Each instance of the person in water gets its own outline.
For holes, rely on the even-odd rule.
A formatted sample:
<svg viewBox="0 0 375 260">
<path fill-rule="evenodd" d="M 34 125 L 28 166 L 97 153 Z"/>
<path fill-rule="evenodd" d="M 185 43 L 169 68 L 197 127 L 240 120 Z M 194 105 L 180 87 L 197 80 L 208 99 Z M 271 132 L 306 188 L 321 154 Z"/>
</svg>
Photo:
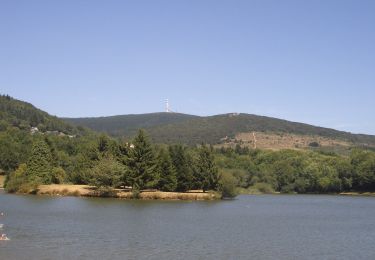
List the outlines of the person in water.
<svg viewBox="0 0 375 260">
<path fill-rule="evenodd" d="M 7 240 L 8 239 L 6 235 L 7 234 L 2 234 L 0 238 L 0 240 Z"/>
</svg>

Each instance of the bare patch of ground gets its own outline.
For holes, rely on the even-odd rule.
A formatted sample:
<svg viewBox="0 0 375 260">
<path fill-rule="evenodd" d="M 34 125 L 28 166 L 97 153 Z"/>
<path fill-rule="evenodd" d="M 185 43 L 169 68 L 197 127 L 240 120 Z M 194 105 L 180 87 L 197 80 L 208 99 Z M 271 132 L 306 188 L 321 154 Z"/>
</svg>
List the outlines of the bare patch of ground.
<svg viewBox="0 0 375 260">
<path fill-rule="evenodd" d="M 38 188 L 37 194 L 43 195 L 47 195 L 68 196 L 89 196 L 91 192 L 92 194 L 93 188 L 92 186 L 84 185 L 79 185 L 59 184 L 53 184 L 49 185 L 39 185 Z"/>
<path fill-rule="evenodd" d="M 238 133 L 233 140 L 227 140 L 223 145 L 228 147 L 235 146 L 238 142 L 243 146 L 247 146 L 253 148 L 255 147 L 254 141 L 254 137 L 253 133 L 255 134 L 256 148 L 265 149 L 279 150 L 284 149 L 305 149 L 311 147 L 311 143 L 317 143 L 321 147 L 349 147 L 353 145 L 352 143 L 341 140 L 334 139 L 320 136 L 306 135 L 302 135 L 283 133 L 256 132 L 255 132 L 246 132 L 242 133 Z"/>
</svg>

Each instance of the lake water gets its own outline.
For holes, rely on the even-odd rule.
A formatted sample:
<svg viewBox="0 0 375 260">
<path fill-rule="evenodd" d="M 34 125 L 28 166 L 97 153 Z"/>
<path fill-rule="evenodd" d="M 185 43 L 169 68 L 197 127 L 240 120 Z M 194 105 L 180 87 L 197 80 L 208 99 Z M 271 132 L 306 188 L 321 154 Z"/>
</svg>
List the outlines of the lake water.
<svg viewBox="0 0 375 260">
<path fill-rule="evenodd" d="M 148 201 L 130 201 L 114 199 L 26 196 L 0 193 L 0 210 L 7 214 L 0 221 L 5 224 L 3 231 L 12 240 L 8 241 L 0 241 L 0 259 L 163 259 L 375 259 L 375 198 L 313 195 L 275 195 L 239 196 L 236 200 L 208 202 Z"/>
</svg>

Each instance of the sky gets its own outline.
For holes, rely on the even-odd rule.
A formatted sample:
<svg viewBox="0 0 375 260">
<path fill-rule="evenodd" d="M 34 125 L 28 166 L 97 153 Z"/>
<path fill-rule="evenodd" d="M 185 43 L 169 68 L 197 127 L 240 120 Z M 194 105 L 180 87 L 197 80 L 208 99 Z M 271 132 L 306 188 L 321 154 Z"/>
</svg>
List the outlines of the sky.
<svg viewBox="0 0 375 260">
<path fill-rule="evenodd" d="M 85 0 L 43 1 L 0 0 L 0 93 L 29 102 L 51 114 L 63 117 L 105 116 L 123 114 L 137 114 L 164 111 L 164 100 L 168 98 L 172 111 L 198 115 L 210 115 L 236 112 L 263 115 L 358 133 L 375 134 L 375 1 L 358 0 L 243 0 L 148 0 L 111 0 L 105 1 Z"/>
</svg>

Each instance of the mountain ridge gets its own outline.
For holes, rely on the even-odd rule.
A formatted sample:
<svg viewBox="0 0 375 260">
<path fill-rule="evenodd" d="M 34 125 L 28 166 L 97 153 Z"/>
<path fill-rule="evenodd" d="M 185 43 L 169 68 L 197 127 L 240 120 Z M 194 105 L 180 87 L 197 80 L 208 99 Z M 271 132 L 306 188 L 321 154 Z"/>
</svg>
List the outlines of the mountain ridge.
<svg viewBox="0 0 375 260">
<path fill-rule="evenodd" d="M 97 131 L 102 131 L 114 136 L 119 137 L 131 138 L 135 134 L 135 130 L 139 128 L 145 128 L 156 143 L 174 143 L 197 144 L 203 142 L 213 144 L 219 143 L 222 138 L 228 137 L 233 138 L 239 133 L 256 131 L 261 132 L 289 133 L 303 135 L 310 135 L 341 139 L 362 146 L 375 146 L 375 136 L 363 134 L 354 134 L 349 132 L 336 130 L 331 128 L 316 126 L 304 123 L 296 122 L 270 117 L 244 113 L 229 113 L 210 116 L 196 116 L 187 114 L 159 112 L 155 113 L 124 115 L 105 117 L 75 118 L 62 118 L 69 122 L 78 125 L 82 125 Z M 143 124 L 134 124 L 134 119 L 132 125 L 126 125 L 130 118 L 138 118 Z M 112 120 L 117 120 L 122 121 L 112 124 L 107 124 Z M 163 123 L 152 117 L 164 118 Z M 115 125 L 124 124 L 124 128 L 116 128 Z M 146 121 L 151 119 L 155 121 Z"/>
<path fill-rule="evenodd" d="M 154 142 L 167 144 L 176 143 L 194 145 L 202 143 L 214 144 L 244 144 L 250 146 L 255 146 L 255 140 L 251 140 L 251 134 L 256 133 L 265 140 L 259 140 L 273 148 L 270 139 L 278 146 L 276 142 L 282 143 L 281 147 L 285 147 L 286 139 L 290 139 L 287 148 L 297 148 L 302 142 L 305 149 L 308 143 L 314 143 L 318 139 L 325 143 L 342 143 L 346 146 L 357 146 L 375 149 L 375 135 L 358 134 L 322 127 L 270 117 L 243 113 L 231 113 L 208 116 L 197 116 L 188 114 L 159 112 L 154 113 L 122 115 L 82 118 L 59 118 L 37 108 L 29 103 L 15 99 L 9 96 L 0 95 L 0 129 L 5 130 L 7 126 L 15 126 L 29 131 L 31 127 L 38 127 L 42 132 L 55 131 L 73 135 L 85 134 L 90 129 L 99 132 L 103 132 L 115 137 L 131 140 L 141 127 L 146 130 Z M 280 138 L 285 135 L 289 135 L 288 138 Z"/>
</svg>

